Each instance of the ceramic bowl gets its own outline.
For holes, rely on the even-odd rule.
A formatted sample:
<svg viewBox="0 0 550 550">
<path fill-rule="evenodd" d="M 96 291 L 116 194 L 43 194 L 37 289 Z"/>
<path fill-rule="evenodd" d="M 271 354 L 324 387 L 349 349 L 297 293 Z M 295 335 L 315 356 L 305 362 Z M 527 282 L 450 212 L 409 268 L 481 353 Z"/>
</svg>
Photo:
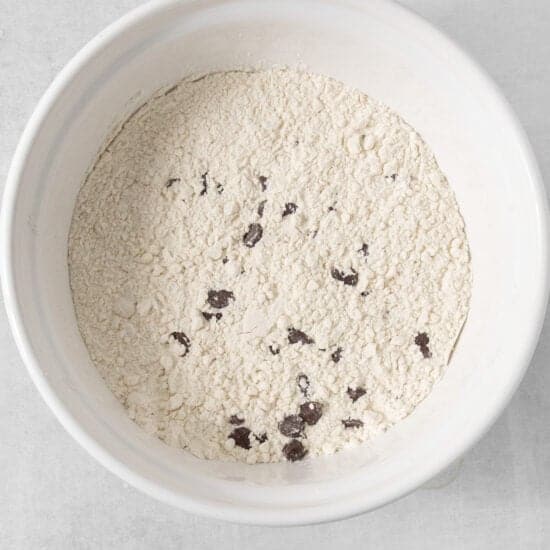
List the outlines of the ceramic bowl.
<svg viewBox="0 0 550 550">
<path fill-rule="evenodd" d="M 467 450 L 493 423 L 519 384 L 534 351 L 546 306 L 548 286 L 548 218 L 545 194 L 533 154 L 520 125 L 497 89 L 478 67 L 446 37 L 418 17 L 395 4 L 380 0 L 229 0 L 169 1 L 152 2 L 128 14 L 99 34 L 60 73 L 41 100 L 25 130 L 14 157 L 5 191 L 2 215 L 2 279 L 6 306 L 17 345 L 35 384 L 63 425 L 95 458 L 126 481 L 153 496 L 188 511 L 237 522 L 290 525 L 331 520 L 370 510 L 417 488 Z M 261 68 L 286 65 L 330 75 L 390 105 L 422 134 L 450 181 L 465 220 L 472 255 L 473 289 L 469 316 L 445 376 L 413 414 L 371 444 L 331 456 L 294 463 L 251 465 L 201 460 L 150 437 L 130 421 L 93 366 L 78 331 L 70 293 L 67 263 L 67 235 L 76 196 L 85 174 L 109 132 L 157 90 L 187 75 L 234 68 Z"/>
</svg>

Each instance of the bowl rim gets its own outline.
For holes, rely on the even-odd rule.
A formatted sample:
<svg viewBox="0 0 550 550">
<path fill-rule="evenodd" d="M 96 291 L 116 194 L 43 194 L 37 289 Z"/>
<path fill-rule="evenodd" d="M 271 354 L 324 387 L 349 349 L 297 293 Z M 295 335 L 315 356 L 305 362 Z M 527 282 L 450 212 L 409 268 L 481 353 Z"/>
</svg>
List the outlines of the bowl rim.
<svg viewBox="0 0 550 550">
<path fill-rule="evenodd" d="M 413 476 L 389 489 L 384 496 L 374 500 L 366 495 L 298 511 L 294 509 L 264 508 L 260 509 L 246 505 L 230 505 L 213 500 L 192 498 L 169 490 L 139 474 L 118 459 L 83 428 L 57 396 L 45 376 L 35 355 L 19 307 L 14 276 L 13 245 L 14 239 L 13 222 L 20 181 L 35 140 L 52 106 L 84 65 L 98 54 L 121 33 L 158 13 L 177 5 L 196 3 L 196 0 L 150 0 L 144 4 L 130 11 L 109 25 L 88 42 L 65 66 L 57 75 L 39 101 L 24 129 L 12 159 L 3 193 L 0 226 L 0 276 L 7 316 L 17 348 L 30 375 L 39 392 L 59 421 L 75 440 L 106 468 L 131 485 L 157 499 L 192 513 L 232 522 L 260 525 L 301 525 L 347 518 L 379 507 L 410 493 L 446 467 L 472 447 L 489 429 L 500 415 L 518 387 L 528 367 L 537 344 L 544 320 L 550 287 L 548 238 L 549 218 L 545 187 L 533 152 L 527 137 L 516 116 L 498 88 L 484 70 L 455 42 L 414 12 L 389 0 L 375 0 L 377 7 L 392 11 L 392 17 L 399 18 L 416 27 L 447 51 L 461 66 L 468 68 L 478 84 L 499 110 L 516 142 L 519 157 L 523 159 L 526 173 L 537 195 L 538 224 L 541 242 L 540 274 L 535 279 L 538 308 L 534 311 L 530 339 L 523 344 L 522 359 L 494 408 L 436 461 L 427 465 Z M 362 8 L 360 0 L 324 0 L 332 3 Z"/>
</svg>

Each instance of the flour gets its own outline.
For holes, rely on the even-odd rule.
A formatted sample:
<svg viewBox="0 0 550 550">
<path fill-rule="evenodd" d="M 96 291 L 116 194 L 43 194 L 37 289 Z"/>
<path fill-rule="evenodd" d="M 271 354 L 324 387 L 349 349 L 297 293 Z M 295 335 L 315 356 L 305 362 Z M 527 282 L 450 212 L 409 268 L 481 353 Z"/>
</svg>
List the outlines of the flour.
<svg viewBox="0 0 550 550">
<path fill-rule="evenodd" d="M 454 195 L 424 141 L 397 114 L 363 94 L 329 78 L 285 69 L 260 72 L 226 72 L 181 82 L 176 88 L 152 98 L 125 123 L 97 160 L 78 197 L 69 238 L 70 279 L 79 327 L 92 359 L 107 384 L 135 422 L 170 445 L 187 449 L 198 457 L 268 463 L 330 453 L 369 440 L 408 415 L 427 396 L 445 368 L 467 314 L 471 282 L 468 245 Z"/>
</svg>

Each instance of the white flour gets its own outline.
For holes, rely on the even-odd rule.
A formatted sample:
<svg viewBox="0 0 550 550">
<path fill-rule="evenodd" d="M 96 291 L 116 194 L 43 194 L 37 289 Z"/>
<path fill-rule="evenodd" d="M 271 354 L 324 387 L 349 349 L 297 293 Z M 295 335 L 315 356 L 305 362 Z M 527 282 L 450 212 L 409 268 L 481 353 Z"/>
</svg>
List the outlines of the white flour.
<svg viewBox="0 0 550 550">
<path fill-rule="evenodd" d="M 72 290 L 79 326 L 94 364 L 134 421 L 169 444 L 205 458 L 265 462 L 331 453 L 371 438 L 406 416 L 425 398 L 444 370 L 467 313 L 471 286 L 469 253 L 462 220 L 452 192 L 427 146 L 416 132 L 388 108 L 330 78 L 287 70 L 260 72 L 226 72 L 187 82 L 152 99 L 127 121 L 96 162 L 79 195 L 70 232 L 69 259 Z"/>
</svg>

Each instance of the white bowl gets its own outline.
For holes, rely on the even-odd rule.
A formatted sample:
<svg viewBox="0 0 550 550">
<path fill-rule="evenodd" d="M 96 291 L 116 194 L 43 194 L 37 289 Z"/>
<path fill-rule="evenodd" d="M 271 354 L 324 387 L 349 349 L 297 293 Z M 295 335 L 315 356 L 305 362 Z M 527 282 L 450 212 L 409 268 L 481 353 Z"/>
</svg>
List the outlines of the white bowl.
<svg viewBox="0 0 550 550">
<path fill-rule="evenodd" d="M 144 5 L 104 30 L 67 65 L 45 94 L 27 126 L 13 160 L 4 197 L 2 224 L 2 278 L 6 304 L 15 339 L 36 386 L 64 426 L 94 457 L 125 480 L 153 496 L 192 512 L 239 522 L 288 525 L 337 519 L 371 509 L 413 490 L 448 465 L 475 442 L 494 421 L 520 382 L 535 346 L 544 315 L 548 288 L 547 204 L 535 160 L 521 128 L 493 84 L 455 45 L 419 18 L 392 3 L 383 1 L 321 0 L 206 0 L 201 2 L 168 0 Z M 409 418 L 370 445 L 333 456 L 292 464 L 287 463 L 251 466 L 200 460 L 148 436 L 133 424 L 104 384 L 90 360 L 77 329 L 68 282 L 67 237 L 74 201 L 85 173 L 109 131 L 155 90 L 174 83 L 185 74 L 240 67 L 266 67 L 275 64 L 302 65 L 314 72 L 325 73 L 357 87 L 394 108 L 423 135 L 450 181 L 465 219 L 471 249 L 474 280 L 470 314 L 447 373 L 428 398 Z"/>
</svg>

